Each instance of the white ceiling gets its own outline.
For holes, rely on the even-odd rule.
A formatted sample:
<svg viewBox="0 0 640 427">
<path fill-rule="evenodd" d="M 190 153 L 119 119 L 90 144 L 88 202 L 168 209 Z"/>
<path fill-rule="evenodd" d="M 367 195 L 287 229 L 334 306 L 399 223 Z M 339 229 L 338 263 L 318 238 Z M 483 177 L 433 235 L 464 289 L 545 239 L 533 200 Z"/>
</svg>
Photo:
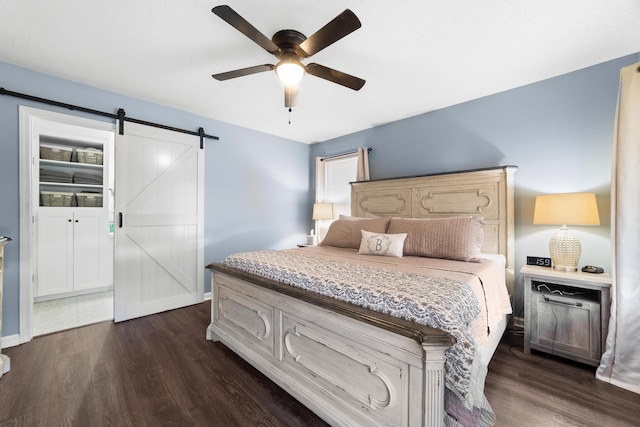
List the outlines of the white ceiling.
<svg viewBox="0 0 640 427">
<path fill-rule="evenodd" d="M 363 0 L 344 1 L 340 0 L 225 0 L 221 2 L 196 0 L 47 0 L 0 0 L 0 60 L 13 64 L 301 142 L 314 143 L 517 87 L 640 51 L 640 0 L 407 0 L 403 1 Z M 275 64 L 275 58 L 210 11 L 218 4 L 227 4 L 269 38 L 280 29 L 295 29 L 309 36 L 348 7 L 359 17 L 363 27 L 303 62 L 316 62 L 367 80 L 359 93 L 307 74 L 301 84 L 298 102 L 290 117 L 285 108 L 283 90 L 273 71 L 221 82 L 211 79 L 211 74 L 267 63 Z"/>
</svg>

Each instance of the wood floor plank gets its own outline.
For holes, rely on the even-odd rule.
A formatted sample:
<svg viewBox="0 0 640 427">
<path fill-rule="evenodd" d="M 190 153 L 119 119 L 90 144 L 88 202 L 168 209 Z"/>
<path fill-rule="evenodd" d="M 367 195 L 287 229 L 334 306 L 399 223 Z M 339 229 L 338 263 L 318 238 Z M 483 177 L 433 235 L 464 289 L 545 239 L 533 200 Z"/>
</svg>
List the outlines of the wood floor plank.
<svg viewBox="0 0 640 427">
<path fill-rule="evenodd" d="M 253 398 L 260 407 L 269 411 L 277 420 L 279 425 L 318 427 L 327 426 L 325 422 L 314 414 L 307 408 L 296 401 L 291 396 L 248 363 L 242 359 L 221 343 L 214 344 L 217 349 L 216 356 L 224 361 L 224 366 L 232 368 L 232 373 L 236 381 L 247 384 L 251 389 Z"/>
<path fill-rule="evenodd" d="M 218 401 L 235 402 L 235 405 L 224 405 L 239 425 L 259 420 L 262 426 L 276 426 L 280 425 L 270 411 L 278 408 L 266 407 L 258 404 L 254 397 L 256 384 L 254 375 L 250 375 L 249 380 L 244 376 L 246 372 L 240 358 L 233 354 L 231 359 L 227 358 L 226 348 L 219 349 L 215 343 L 210 343 L 212 358 L 201 365 L 203 374 L 210 379 L 214 379 L 214 384 L 208 388 L 208 394 Z"/>
<path fill-rule="evenodd" d="M 8 419 L 29 418 L 32 414 L 34 418 L 40 418 L 36 415 L 42 410 L 48 410 L 51 399 L 50 390 L 55 388 L 53 384 L 55 360 L 52 356 L 59 340 L 59 336 L 51 335 L 29 343 L 29 348 L 22 346 L 16 350 L 16 356 L 12 355 L 14 348 L 3 350 L 11 359 L 11 371 L 3 376 L 0 380 L 0 400 L 3 404 L 0 416 L 0 422 Z M 5 378 L 12 378 L 15 374 L 16 378 L 5 384 Z M 28 364 L 22 364 L 23 359 Z"/>
<path fill-rule="evenodd" d="M 82 328 L 85 332 L 86 345 L 92 367 L 98 364 L 103 363 L 111 362 L 122 359 L 122 355 L 118 343 L 120 339 L 113 322 L 104 322 L 91 325 L 91 328 Z"/>
<path fill-rule="evenodd" d="M 50 421 L 48 417 L 48 408 L 41 408 L 36 410 L 19 416 L 13 419 L 8 419 L 0 422 L 0 426 L 5 427 L 46 427 L 48 422 Z"/>
<path fill-rule="evenodd" d="M 96 407 L 96 424 L 102 426 L 120 426 L 143 427 L 147 426 L 144 414 L 138 402 L 138 398 L 134 390 L 125 365 L 122 360 L 108 360 L 93 367 L 92 376 L 93 390 Z"/>
<path fill-rule="evenodd" d="M 554 356 L 549 357 L 543 353 L 524 355 L 520 337 L 516 342 L 504 343 L 500 345 L 489 366 L 489 372 L 485 385 L 486 396 L 497 416 L 496 426 L 571 426 L 628 427 L 637 426 L 640 412 L 640 396 L 596 379 L 595 368 Z M 627 400 L 623 406 L 617 396 Z"/>
<path fill-rule="evenodd" d="M 0 378 L 0 426 L 172 426 L 217 426 L 314 427 L 327 426 L 322 420 L 221 343 L 206 341 L 205 332 L 210 316 L 210 302 L 116 324 L 107 322 L 37 338 L 26 344 L 2 350 L 11 358 L 11 371 Z M 523 355 L 520 338 L 504 337 L 490 365 L 485 389 L 488 400 L 497 415 L 496 427 L 627 427 L 639 425 L 640 396 L 594 378 L 595 368 L 556 357 L 545 358 L 545 354 Z"/>
<path fill-rule="evenodd" d="M 120 351 L 134 391 L 138 399 L 138 404 L 144 414 L 147 425 L 194 425 L 188 412 L 183 410 L 173 398 L 170 392 L 170 377 L 166 374 L 167 370 L 159 363 L 156 357 L 157 351 L 152 345 L 155 335 L 161 333 L 149 318 L 144 318 L 125 322 L 115 326 L 120 335 L 124 339 L 120 343 Z M 166 334 L 162 334 L 167 339 L 171 338 Z M 175 345 L 172 350 L 177 351 Z"/>
<path fill-rule="evenodd" d="M 86 329 L 82 328 L 75 328 L 66 331 L 66 333 L 62 337 L 57 334 L 51 334 L 51 336 L 57 338 L 54 342 L 56 344 L 54 352 L 55 357 L 61 358 L 79 353 L 87 353 Z"/>
<path fill-rule="evenodd" d="M 150 334 L 147 339 L 155 351 L 154 358 L 159 365 L 163 367 L 166 381 L 169 387 L 169 391 L 177 403 L 184 409 L 188 411 L 196 407 L 202 406 L 207 404 L 207 390 L 210 380 L 202 375 L 202 368 L 194 363 L 193 359 L 189 355 L 193 350 L 189 345 L 177 337 L 175 341 L 166 340 L 162 334 Z M 177 343 L 184 351 L 176 352 L 173 347 Z"/>
<path fill-rule="evenodd" d="M 89 425 L 96 419 L 96 414 L 91 382 L 91 377 L 88 353 L 84 352 L 76 352 L 74 348 L 72 354 L 59 353 L 56 357 L 53 369 L 54 374 L 52 382 L 55 386 L 55 391 L 52 393 L 48 415 L 49 420 L 48 425 L 53 427 Z M 72 341 L 77 339 L 78 333 L 68 335 Z"/>
<path fill-rule="evenodd" d="M 142 368 L 140 364 L 145 362 L 139 359 L 135 364 L 128 364 L 127 369 L 131 378 L 134 390 L 138 398 L 139 405 L 147 424 L 153 426 L 191 426 L 195 425 L 189 413 L 183 410 L 172 397 L 162 367 L 154 363 L 151 367 Z"/>
</svg>

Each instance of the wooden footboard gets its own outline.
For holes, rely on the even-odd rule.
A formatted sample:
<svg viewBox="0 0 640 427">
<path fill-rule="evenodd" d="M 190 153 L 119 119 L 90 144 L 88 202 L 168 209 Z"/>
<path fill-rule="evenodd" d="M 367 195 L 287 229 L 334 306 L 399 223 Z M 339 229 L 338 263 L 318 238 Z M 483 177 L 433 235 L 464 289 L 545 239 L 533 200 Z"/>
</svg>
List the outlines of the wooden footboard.
<svg viewBox="0 0 640 427">
<path fill-rule="evenodd" d="M 345 426 L 363 425 L 372 426 L 422 426 L 439 427 L 444 425 L 444 353 L 453 340 L 444 332 L 380 314 L 320 295 L 247 274 L 222 265 L 213 264 L 207 267 L 214 271 L 212 282 L 212 321 L 207 330 L 207 339 L 222 342 L 330 424 Z"/>
</svg>

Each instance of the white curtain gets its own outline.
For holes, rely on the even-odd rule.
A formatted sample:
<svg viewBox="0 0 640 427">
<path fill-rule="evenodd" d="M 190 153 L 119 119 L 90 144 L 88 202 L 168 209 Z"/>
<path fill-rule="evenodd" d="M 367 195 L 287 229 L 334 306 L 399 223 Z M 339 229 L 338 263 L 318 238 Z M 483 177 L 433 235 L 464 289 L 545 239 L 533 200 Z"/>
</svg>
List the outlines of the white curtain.
<svg viewBox="0 0 640 427">
<path fill-rule="evenodd" d="M 640 63 L 621 69 L 619 100 L 615 127 L 612 172 L 611 207 L 613 260 L 612 265 L 612 275 L 613 279 L 611 317 L 606 349 L 596 373 L 597 378 L 640 394 L 640 292 L 640 89 Z"/>
<path fill-rule="evenodd" d="M 358 181 L 370 181 L 369 163 L 368 154 L 368 150 L 365 146 L 364 148 L 358 147 L 358 159 L 356 179 Z"/>
</svg>

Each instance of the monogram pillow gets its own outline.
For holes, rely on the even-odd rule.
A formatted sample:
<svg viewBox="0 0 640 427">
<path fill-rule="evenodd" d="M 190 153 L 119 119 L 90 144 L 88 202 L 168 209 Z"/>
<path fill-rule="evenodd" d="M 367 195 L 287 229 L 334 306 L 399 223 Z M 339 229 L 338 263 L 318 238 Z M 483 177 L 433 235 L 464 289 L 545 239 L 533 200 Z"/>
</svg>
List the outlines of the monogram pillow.
<svg viewBox="0 0 640 427">
<path fill-rule="evenodd" d="M 384 256 L 397 257 L 402 257 L 404 242 L 407 236 L 407 233 L 390 234 L 375 233 L 361 230 L 361 241 L 358 253 L 360 254 Z"/>
</svg>

